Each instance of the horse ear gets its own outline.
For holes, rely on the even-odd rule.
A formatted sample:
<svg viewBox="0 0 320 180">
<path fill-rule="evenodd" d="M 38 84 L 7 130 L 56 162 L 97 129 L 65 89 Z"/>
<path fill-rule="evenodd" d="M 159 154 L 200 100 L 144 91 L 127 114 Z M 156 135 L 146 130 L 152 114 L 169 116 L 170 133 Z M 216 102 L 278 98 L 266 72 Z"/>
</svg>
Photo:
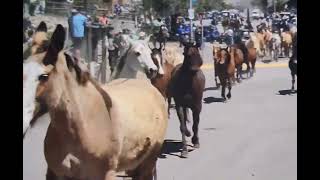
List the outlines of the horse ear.
<svg viewBox="0 0 320 180">
<path fill-rule="evenodd" d="M 46 65 L 50 64 L 55 65 L 55 64 L 57 60 L 58 53 L 64 48 L 64 45 L 66 33 L 64 28 L 62 25 L 58 24 L 51 38 L 49 47 L 48 48 L 46 55 L 43 61 L 44 64 Z"/>
<path fill-rule="evenodd" d="M 43 21 L 41 21 L 36 30 L 36 32 L 47 32 L 47 26 L 45 22 Z"/>
</svg>

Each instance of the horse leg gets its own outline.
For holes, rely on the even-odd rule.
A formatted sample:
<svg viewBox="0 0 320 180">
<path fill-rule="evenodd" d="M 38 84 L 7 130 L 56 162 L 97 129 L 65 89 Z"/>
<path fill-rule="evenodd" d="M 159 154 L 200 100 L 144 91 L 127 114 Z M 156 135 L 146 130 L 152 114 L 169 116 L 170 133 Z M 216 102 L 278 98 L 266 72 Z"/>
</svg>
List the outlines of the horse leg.
<svg viewBox="0 0 320 180">
<path fill-rule="evenodd" d="M 47 167 L 46 180 L 78 180 L 75 178 L 66 177 L 64 176 L 65 177 L 60 177 L 56 175 L 53 171 L 48 168 Z"/>
<path fill-rule="evenodd" d="M 242 69 L 242 65 L 240 64 L 241 65 L 237 65 L 237 75 L 236 73 L 237 78 L 237 82 L 240 83 L 241 81 L 241 77 L 242 79 L 241 75 Z"/>
<path fill-rule="evenodd" d="M 249 73 L 251 69 L 249 63 L 249 61 L 246 62 L 247 70 L 246 68 L 247 78 L 249 77 Z"/>
<path fill-rule="evenodd" d="M 176 104 L 176 109 L 177 113 L 180 123 L 180 129 L 182 136 L 182 143 L 183 145 L 181 155 L 182 158 L 187 158 L 188 151 L 187 148 L 186 136 L 191 135 L 186 126 L 186 123 L 184 115 L 184 108 Z"/>
<path fill-rule="evenodd" d="M 294 73 L 291 73 L 292 79 L 292 84 L 291 91 L 294 91 L 295 77 Z"/>
<path fill-rule="evenodd" d="M 217 63 L 214 63 L 214 72 L 216 87 L 219 88 L 220 88 L 220 83 L 218 83 L 218 78 L 217 67 Z"/>
<path fill-rule="evenodd" d="M 217 78 L 218 80 L 217 75 L 215 75 L 215 79 L 216 87 L 219 88 L 220 88 L 220 83 L 218 83 L 218 82 Z"/>
<path fill-rule="evenodd" d="M 167 100 L 168 102 L 168 118 L 170 118 L 170 111 L 171 101 L 171 97 L 168 96 Z"/>
<path fill-rule="evenodd" d="M 228 78 L 228 91 L 227 98 L 230 99 L 231 97 L 231 88 L 232 90 L 231 78 Z"/>
<path fill-rule="evenodd" d="M 239 66 L 239 70 L 240 82 L 242 78 L 243 80 L 242 72 L 243 74 L 243 69 L 242 64 L 243 64 L 242 62 Z"/>
<path fill-rule="evenodd" d="M 253 74 L 256 72 L 255 67 L 256 60 L 253 60 L 251 63 L 252 68 L 251 69 L 250 76 L 253 77 Z"/>
<path fill-rule="evenodd" d="M 192 125 L 193 133 L 192 142 L 194 146 L 194 148 L 200 148 L 199 138 L 198 133 L 198 128 L 200 119 L 199 117 L 200 111 L 199 109 L 201 108 L 194 108 L 193 110 L 192 108 L 193 116 L 193 127 Z M 200 105 L 201 107 L 201 102 Z"/>
<path fill-rule="evenodd" d="M 115 180 L 116 176 L 116 171 L 114 170 L 108 170 L 105 175 L 105 176 L 104 180 Z"/>
<path fill-rule="evenodd" d="M 220 80 L 222 87 L 221 92 L 221 96 L 224 100 L 225 102 L 227 100 L 225 95 L 226 81 L 225 79 L 220 79 Z"/>
<path fill-rule="evenodd" d="M 46 180 L 58 180 L 58 176 L 57 176 L 48 168 L 47 167 Z"/>
<path fill-rule="evenodd" d="M 127 174 L 132 177 L 132 180 L 153 180 L 153 176 L 155 180 L 157 179 L 156 167 L 157 157 L 160 151 L 160 148 L 156 147 L 157 151 L 153 151 L 151 152 L 151 156 L 147 157 L 148 158 L 144 160 L 143 163 L 138 166 L 135 170 L 131 171 L 127 171 Z"/>
</svg>

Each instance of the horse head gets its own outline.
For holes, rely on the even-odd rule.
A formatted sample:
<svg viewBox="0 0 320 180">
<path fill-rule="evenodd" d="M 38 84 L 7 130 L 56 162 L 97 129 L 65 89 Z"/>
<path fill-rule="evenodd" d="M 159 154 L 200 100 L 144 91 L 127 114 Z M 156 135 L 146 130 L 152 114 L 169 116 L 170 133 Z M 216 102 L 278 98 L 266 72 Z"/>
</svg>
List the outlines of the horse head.
<svg viewBox="0 0 320 180">
<path fill-rule="evenodd" d="M 185 42 L 183 43 L 184 47 L 184 53 L 183 51 L 184 58 L 183 67 L 190 69 L 192 71 L 196 71 L 200 70 L 201 65 L 202 67 L 203 61 L 200 54 L 199 50 L 195 42 Z"/>
<path fill-rule="evenodd" d="M 47 107 L 56 107 L 61 101 L 63 94 L 73 88 L 85 85 L 89 77 L 89 73 L 79 61 L 79 60 L 66 53 L 63 50 L 66 32 L 62 25 L 57 25 L 57 26 L 52 36 L 48 47 L 45 52 L 37 53 L 29 57 L 23 64 L 23 136 L 35 122 L 36 110 L 37 103 L 43 104 Z"/>
<path fill-rule="evenodd" d="M 157 67 L 158 69 L 157 73 L 161 76 L 164 75 L 163 64 L 162 48 L 161 44 L 160 43 L 160 48 L 155 48 L 157 47 L 152 48 L 149 46 L 149 42 L 148 45 L 151 51 L 151 57 L 154 63 Z"/>
<path fill-rule="evenodd" d="M 217 59 L 220 64 L 223 64 L 227 62 L 227 63 L 229 62 L 231 58 L 230 54 L 228 50 L 228 48 L 220 48 L 220 49 L 217 54 L 218 59 Z"/>
<path fill-rule="evenodd" d="M 147 46 L 147 42 L 149 42 L 145 40 L 141 41 L 137 40 L 139 41 L 131 41 L 131 48 L 129 49 L 128 56 L 129 59 L 126 62 L 130 69 L 135 69 L 133 70 L 139 71 L 143 69 L 149 79 L 155 77 L 158 71 L 158 69 L 153 60 L 152 59 L 152 51 Z"/>
</svg>

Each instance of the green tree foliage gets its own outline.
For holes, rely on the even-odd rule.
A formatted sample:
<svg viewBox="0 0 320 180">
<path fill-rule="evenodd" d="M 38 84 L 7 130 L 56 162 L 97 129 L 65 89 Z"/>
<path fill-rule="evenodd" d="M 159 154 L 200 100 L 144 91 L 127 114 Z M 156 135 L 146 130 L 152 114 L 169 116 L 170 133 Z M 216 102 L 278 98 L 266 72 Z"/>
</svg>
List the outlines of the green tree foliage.
<svg viewBox="0 0 320 180">
<path fill-rule="evenodd" d="M 260 8 L 261 8 L 262 11 L 265 12 L 267 11 L 268 4 L 268 0 L 252 0 L 251 3 L 252 6 L 256 6 Z"/>
<path fill-rule="evenodd" d="M 161 16 L 166 16 L 177 13 L 183 13 L 183 14 L 187 13 L 187 9 L 189 8 L 189 0 L 143 0 L 144 8 L 146 10 L 153 9 L 155 13 L 156 13 Z M 201 12 L 213 10 L 220 10 L 233 8 L 234 7 L 230 4 L 225 3 L 224 0 L 197 0 L 197 2 L 193 8 L 197 11 L 195 12 Z"/>
</svg>

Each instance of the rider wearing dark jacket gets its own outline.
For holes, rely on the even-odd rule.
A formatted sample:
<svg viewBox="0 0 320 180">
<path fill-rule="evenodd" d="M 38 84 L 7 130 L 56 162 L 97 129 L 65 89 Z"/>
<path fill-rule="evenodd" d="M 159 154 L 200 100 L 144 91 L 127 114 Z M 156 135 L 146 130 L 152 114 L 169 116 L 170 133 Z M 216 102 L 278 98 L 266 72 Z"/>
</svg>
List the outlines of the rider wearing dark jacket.
<svg viewBox="0 0 320 180">
<path fill-rule="evenodd" d="M 244 42 L 241 41 L 241 38 L 235 38 L 235 43 L 242 52 L 243 52 L 244 60 L 245 63 L 248 62 L 248 50 L 244 43 Z"/>
</svg>

